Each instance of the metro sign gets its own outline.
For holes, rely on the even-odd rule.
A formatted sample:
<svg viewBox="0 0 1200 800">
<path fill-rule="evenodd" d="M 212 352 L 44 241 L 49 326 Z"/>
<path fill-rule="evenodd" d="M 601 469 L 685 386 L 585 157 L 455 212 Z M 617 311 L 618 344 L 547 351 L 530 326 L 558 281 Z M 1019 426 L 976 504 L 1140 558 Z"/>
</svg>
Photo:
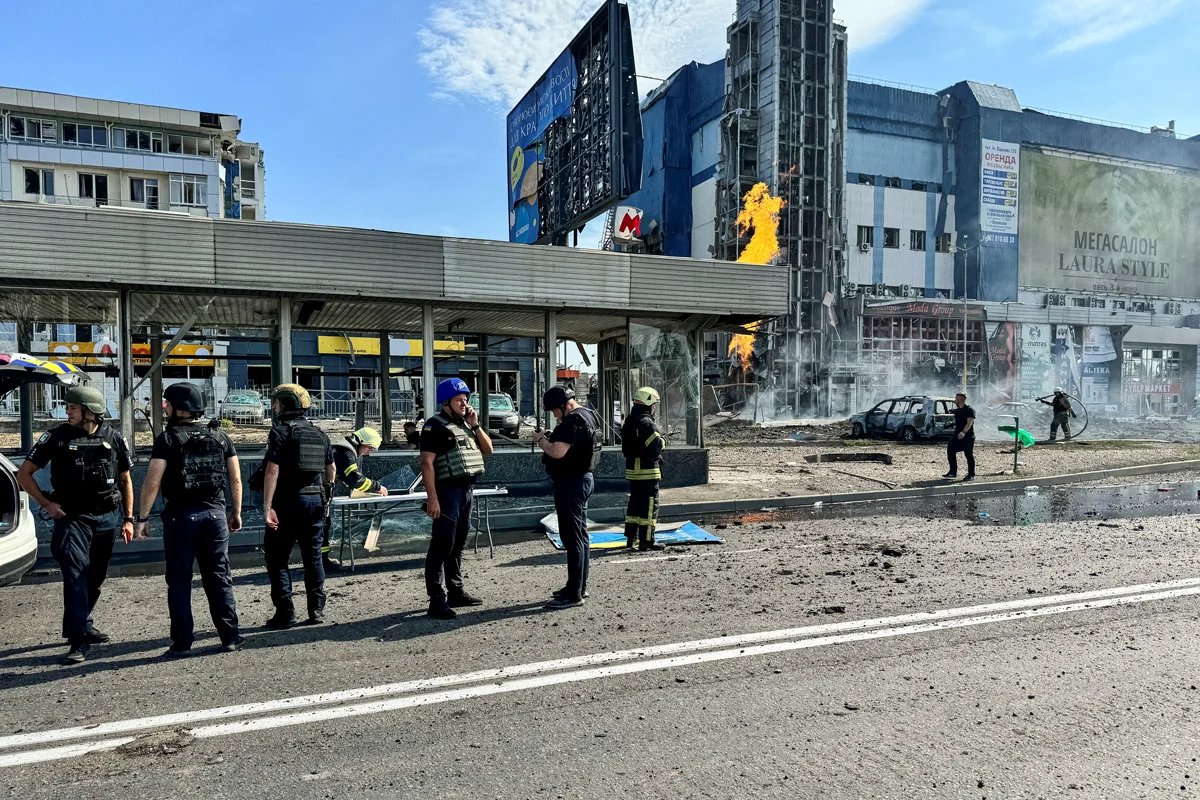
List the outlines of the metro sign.
<svg viewBox="0 0 1200 800">
<path fill-rule="evenodd" d="M 641 209 L 629 206 L 618 206 L 615 213 L 613 239 L 625 242 L 631 242 L 641 238 L 641 226 L 643 213 Z"/>
</svg>

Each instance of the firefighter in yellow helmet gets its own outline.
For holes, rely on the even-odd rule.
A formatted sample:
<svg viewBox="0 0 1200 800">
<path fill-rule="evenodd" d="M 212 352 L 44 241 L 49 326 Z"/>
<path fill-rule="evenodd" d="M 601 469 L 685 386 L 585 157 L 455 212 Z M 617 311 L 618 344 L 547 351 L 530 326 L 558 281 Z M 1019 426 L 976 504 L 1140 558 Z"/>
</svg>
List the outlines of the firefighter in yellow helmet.
<svg viewBox="0 0 1200 800">
<path fill-rule="evenodd" d="M 332 442 L 336 480 L 345 485 L 352 493 L 386 496 L 389 492 L 383 485 L 366 477 L 361 470 L 361 458 L 378 449 L 382 443 L 382 436 L 373 428 L 368 426 L 359 429 L 340 439 Z M 330 526 L 327 519 L 322 548 L 323 565 L 326 572 L 339 570 L 341 566 L 340 562 L 330 556 Z"/>
<path fill-rule="evenodd" d="M 641 387 L 635 393 L 630 412 L 622 426 L 621 443 L 626 465 L 625 476 L 629 483 L 629 497 L 625 522 L 625 533 L 628 547 L 632 548 L 636 545 L 640 551 L 662 550 L 664 546 L 654 541 L 658 510 L 658 499 L 664 441 L 654 420 L 654 410 L 660 399 L 659 393 L 651 387 Z"/>
</svg>

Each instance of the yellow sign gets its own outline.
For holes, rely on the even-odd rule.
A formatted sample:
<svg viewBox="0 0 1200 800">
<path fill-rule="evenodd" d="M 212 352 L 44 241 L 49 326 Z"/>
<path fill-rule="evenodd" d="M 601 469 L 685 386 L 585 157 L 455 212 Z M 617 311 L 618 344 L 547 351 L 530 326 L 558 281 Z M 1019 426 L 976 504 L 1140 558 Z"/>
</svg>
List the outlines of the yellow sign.
<svg viewBox="0 0 1200 800">
<path fill-rule="evenodd" d="M 374 337 L 354 337 L 323 335 L 318 337 L 318 352 L 323 355 L 380 356 L 379 338 Z M 407 339 L 391 338 L 389 343 L 391 357 L 423 357 L 423 345 L 421 339 Z M 442 340 L 435 340 L 435 351 L 465 351 L 465 345 L 462 341 Z"/>
<path fill-rule="evenodd" d="M 89 342 L 73 342 L 51 341 L 48 346 L 51 357 L 69 363 L 86 366 L 102 366 L 116 363 L 117 353 L 117 346 L 112 341 Z M 171 350 L 171 357 L 163 361 L 165 365 L 176 366 L 211 367 L 215 366 L 211 344 L 178 344 Z M 150 343 L 132 343 L 134 366 L 148 366 L 152 363 Z"/>
</svg>

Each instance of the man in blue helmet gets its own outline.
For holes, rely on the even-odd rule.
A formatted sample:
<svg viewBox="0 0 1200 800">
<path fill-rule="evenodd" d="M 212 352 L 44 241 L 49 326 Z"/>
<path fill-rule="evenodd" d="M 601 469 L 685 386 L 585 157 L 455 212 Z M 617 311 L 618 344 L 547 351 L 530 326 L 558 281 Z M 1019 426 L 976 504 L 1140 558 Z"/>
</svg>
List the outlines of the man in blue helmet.
<svg viewBox="0 0 1200 800">
<path fill-rule="evenodd" d="M 455 607 L 476 606 L 483 602 L 464 591 L 462 574 L 462 553 L 468 537 L 474 484 L 478 476 L 484 472 L 484 458 L 493 452 L 492 441 L 478 421 L 477 413 L 468 402 L 471 389 L 460 378 L 449 378 L 440 382 L 435 391 L 440 410 L 425 421 L 420 438 L 422 480 L 428 497 L 424 508 L 432 521 L 432 535 L 425 565 L 425 578 L 430 601 L 428 615 L 438 619 L 452 619 L 456 617 Z"/>
</svg>

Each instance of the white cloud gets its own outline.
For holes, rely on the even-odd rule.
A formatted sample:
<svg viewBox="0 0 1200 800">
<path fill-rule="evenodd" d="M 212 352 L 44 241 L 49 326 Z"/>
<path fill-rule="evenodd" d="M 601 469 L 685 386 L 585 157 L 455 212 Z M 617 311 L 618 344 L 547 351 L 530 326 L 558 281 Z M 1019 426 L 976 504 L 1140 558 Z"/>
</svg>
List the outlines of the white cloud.
<svg viewBox="0 0 1200 800">
<path fill-rule="evenodd" d="M 1182 0 L 1062 0 L 1043 0 L 1037 14 L 1039 32 L 1057 37 L 1067 34 L 1052 49 L 1052 53 L 1068 53 L 1093 45 L 1114 41 L 1128 34 L 1161 21 L 1182 5 Z"/>
<path fill-rule="evenodd" d="M 848 42 L 851 52 L 860 51 L 885 42 L 899 35 L 907 24 L 929 4 L 930 0 L 891 0 L 887 2 L 880 0 L 835 0 L 834 17 L 847 26 Z"/>
<path fill-rule="evenodd" d="M 423 50 L 420 60 L 436 82 L 439 92 L 507 105 L 515 104 L 541 75 L 601 4 L 596 0 L 525 0 L 520 4 L 507 0 L 446 0 L 418 34 Z M 635 0 L 630 3 L 637 73 L 662 79 L 689 61 L 711 62 L 725 56 L 725 32 L 736 7 L 736 0 Z M 644 93 L 655 86 L 657 82 L 639 79 L 639 89 Z"/>
</svg>

